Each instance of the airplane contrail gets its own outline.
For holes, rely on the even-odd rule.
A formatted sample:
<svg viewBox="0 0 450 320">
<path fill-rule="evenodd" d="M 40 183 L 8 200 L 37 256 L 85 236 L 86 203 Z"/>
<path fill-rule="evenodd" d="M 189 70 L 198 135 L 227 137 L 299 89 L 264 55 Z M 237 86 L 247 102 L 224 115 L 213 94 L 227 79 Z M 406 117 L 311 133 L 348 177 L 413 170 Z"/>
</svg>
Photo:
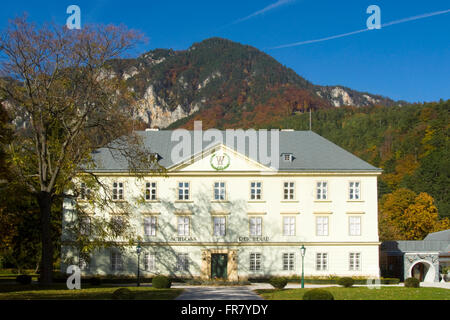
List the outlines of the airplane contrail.
<svg viewBox="0 0 450 320">
<path fill-rule="evenodd" d="M 313 40 L 302 41 L 274 47 L 268 49 L 278 49 L 297 46 L 314 43 L 321 42 L 338 38 L 340 38 L 372 30 L 367 28 L 368 29 L 363 29 L 355 31 L 337 35 L 327 37 Z M 381 25 L 382 28 L 385 27 L 410 21 L 417 20 L 433 16 L 449 13 L 450 9 L 436 12 L 429 13 L 401 19 L 386 23 Z"/>
</svg>

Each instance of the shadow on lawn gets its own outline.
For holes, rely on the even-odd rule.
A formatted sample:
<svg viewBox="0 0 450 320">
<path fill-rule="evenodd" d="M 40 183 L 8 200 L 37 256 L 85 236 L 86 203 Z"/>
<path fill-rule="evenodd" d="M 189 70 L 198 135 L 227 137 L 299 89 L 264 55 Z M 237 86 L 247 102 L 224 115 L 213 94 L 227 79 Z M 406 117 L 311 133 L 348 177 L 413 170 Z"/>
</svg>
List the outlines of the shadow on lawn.
<svg viewBox="0 0 450 320">
<path fill-rule="evenodd" d="M 24 286 L 13 285 L 9 286 L 0 286 L 0 300 L 111 300 L 113 292 L 119 288 L 117 287 L 86 287 L 81 290 L 69 290 L 63 285 L 53 285 L 49 287 L 43 287 L 36 285 Z M 181 289 L 154 289 L 149 287 L 139 288 L 134 287 L 129 288 L 134 294 L 134 300 L 173 300 L 184 291 Z"/>
</svg>

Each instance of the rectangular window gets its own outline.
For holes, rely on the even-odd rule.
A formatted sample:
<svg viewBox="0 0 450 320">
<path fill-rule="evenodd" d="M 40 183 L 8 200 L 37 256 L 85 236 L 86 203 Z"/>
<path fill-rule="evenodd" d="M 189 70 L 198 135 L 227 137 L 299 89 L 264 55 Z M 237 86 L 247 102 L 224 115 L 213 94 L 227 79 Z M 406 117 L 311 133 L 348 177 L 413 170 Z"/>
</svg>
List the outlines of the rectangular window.
<svg viewBox="0 0 450 320">
<path fill-rule="evenodd" d="M 182 201 L 186 201 L 190 199 L 190 183 L 188 182 L 180 182 L 178 185 L 178 200 Z"/>
<path fill-rule="evenodd" d="M 286 236 L 295 236 L 295 228 L 296 218 L 294 217 L 283 217 L 283 235 Z"/>
<path fill-rule="evenodd" d="M 225 236 L 226 232 L 226 218 L 224 217 L 214 217 L 213 222 L 214 220 L 214 236 Z"/>
<path fill-rule="evenodd" d="M 262 263 L 261 258 L 262 258 L 261 253 L 250 253 L 250 271 L 261 271 L 261 267 Z"/>
<path fill-rule="evenodd" d="M 156 259 L 155 254 L 147 252 L 145 252 L 144 257 L 144 270 L 147 271 L 155 271 L 156 267 Z"/>
<path fill-rule="evenodd" d="M 123 271 L 123 261 L 122 254 L 119 252 L 112 252 L 111 255 L 111 269 L 113 272 L 116 271 Z"/>
<path fill-rule="evenodd" d="M 316 270 L 319 271 L 324 271 L 328 269 L 328 254 L 326 253 L 316 253 Z"/>
<path fill-rule="evenodd" d="M 82 200 L 89 200 L 91 197 L 91 190 L 87 187 L 86 183 L 81 183 L 80 188 L 79 199 Z"/>
<path fill-rule="evenodd" d="M 349 256 L 349 270 L 352 271 L 360 271 L 361 269 L 361 265 L 360 261 L 361 255 L 360 253 L 350 253 Z"/>
<path fill-rule="evenodd" d="M 316 235 L 319 236 L 328 236 L 329 230 L 328 226 L 329 222 L 329 221 L 328 217 L 316 217 Z"/>
<path fill-rule="evenodd" d="M 227 200 L 226 199 L 226 186 L 224 182 L 215 182 L 214 185 L 214 200 L 219 201 Z"/>
<path fill-rule="evenodd" d="M 147 217 L 145 218 L 144 219 L 144 232 L 145 236 L 156 236 L 157 222 L 157 217 Z"/>
<path fill-rule="evenodd" d="M 112 200 L 115 201 L 120 201 L 124 199 L 124 190 L 123 183 L 119 182 L 115 182 L 113 183 L 112 196 Z"/>
<path fill-rule="evenodd" d="M 349 217 L 349 232 L 350 236 L 360 236 L 361 234 L 361 217 L 357 216 L 351 216 L 353 217 Z"/>
<path fill-rule="evenodd" d="M 283 270 L 286 271 L 291 271 L 295 269 L 294 264 L 295 258 L 295 254 L 293 253 L 283 253 Z"/>
<path fill-rule="evenodd" d="M 317 182 L 316 193 L 316 199 L 319 200 L 327 200 L 328 198 L 328 183 L 323 181 L 319 182 Z"/>
<path fill-rule="evenodd" d="M 177 255 L 177 270 L 180 271 L 189 271 L 189 255 L 186 253 L 181 253 Z"/>
<path fill-rule="evenodd" d="M 189 236 L 190 234 L 190 218 L 188 217 L 178 217 L 178 235 L 181 236 Z"/>
<path fill-rule="evenodd" d="M 284 185 L 284 200 L 294 200 L 295 198 L 295 183 L 293 182 L 285 182 Z"/>
<path fill-rule="evenodd" d="M 251 182 L 250 199 L 253 200 L 261 200 L 262 198 L 262 182 Z"/>
<path fill-rule="evenodd" d="M 156 201 L 157 199 L 157 186 L 156 182 L 148 182 L 146 183 L 145 196 L 145 200 L 148 201 Z"/>
<path fill-rule="evenodd" d="M 125 218 L 122 216 L 114 216 L 112 217 L 111 218 L 111 227 L 113 232 L 118 236 L 122 233 L 125 228 Z"/>
<path fill-rule="evenodd" d="M 85 258 L 79 257 L 79 265 L 78 265 L 80 269 L 80 270 L 84 271 L 88 271 L 90 270 L 90 266 L 89 263 L 84 259 Z"/>
<path fill-rule="evenodd" d="M 360 182 L 350 182 L 349 185 L 349 200 L 360 200 Z"/>
<path fill-rule="evenodd" d="M 80 220 L 80 227 L 79 225 L 80 230 L 80 234 L 83 236 L 89 236 L 91 232 L 91 219 L 88 217 L 82 217 Z"/>
<path fill-rule="evenodd" d="M 262 234 L 262 218 L 260 217 L 252 217 L 249 219 L 250 229 L 250 235 L 253 236 L 261 236 Z"/>
</svg>

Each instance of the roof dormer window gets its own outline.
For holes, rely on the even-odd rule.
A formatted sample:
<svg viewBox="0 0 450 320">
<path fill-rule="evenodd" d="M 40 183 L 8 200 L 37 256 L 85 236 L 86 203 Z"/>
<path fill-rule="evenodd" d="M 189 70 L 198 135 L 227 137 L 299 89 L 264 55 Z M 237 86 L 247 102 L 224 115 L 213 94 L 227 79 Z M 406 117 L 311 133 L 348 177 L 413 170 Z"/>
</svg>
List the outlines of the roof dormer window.
<svg viewBox="0 0 450 320">
<path fill-rule="evenodd" d="M 294 158 L 293 155 L 294 154 L 289 153 L 285 153 L 283 154 L 282 155 L 283 161 L 286 162 L 292 162 Z"/>
</svg>

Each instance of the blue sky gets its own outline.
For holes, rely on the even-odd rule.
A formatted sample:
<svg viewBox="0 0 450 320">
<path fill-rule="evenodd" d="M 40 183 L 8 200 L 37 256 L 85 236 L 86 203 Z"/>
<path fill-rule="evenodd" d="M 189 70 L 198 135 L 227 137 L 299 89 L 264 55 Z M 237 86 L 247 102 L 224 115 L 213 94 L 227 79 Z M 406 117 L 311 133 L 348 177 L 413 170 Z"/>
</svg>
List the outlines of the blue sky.
<svg viewBox="0 0 450 320">
<path fill-rule="evenodd" d="M 192 1 L 156 0 L 103 0 L 97 1 L 73 0 L 69 1 L 54 0 L 50 1 L 15 1 L 2 2 L 0 13 L 0 27 L 4 27 L 9 19 L 27 12 L 31 20 L 38 22 L 53 20 L 62 24 L 67 20 L 66 8 L 73 3 L 81 7 L 82 23 L 122 23 L 131 28 L 141 30 L 149 39 L 148 43 L 139 47 L 140 53 L 156 48 L 187 49 L 192 43 L 216 36 L 251 45 L 271 55 L 280 62 L 315 84 L 326 85 L 342 85 L 358 90 L 413 102 L 432 101 L 450 98 L 450 13 L 442 14 L 388 26 L 382 28 L 326 41 L 275 49 L 279 46 L 299 42 L 325 38 L 364 29 L 369 16 L 366 12 L 367 7 L 374 4 L 380 6 L 382 24 L 424 14 L 450 10 L 449 0 L 431 0 L 427 1 L 411 0 L 348 0 L 344 1 L 326 0 L 273 0 L 243 1 L 229 0 L 225 1 L 203 0 Z"/>
</svg>

